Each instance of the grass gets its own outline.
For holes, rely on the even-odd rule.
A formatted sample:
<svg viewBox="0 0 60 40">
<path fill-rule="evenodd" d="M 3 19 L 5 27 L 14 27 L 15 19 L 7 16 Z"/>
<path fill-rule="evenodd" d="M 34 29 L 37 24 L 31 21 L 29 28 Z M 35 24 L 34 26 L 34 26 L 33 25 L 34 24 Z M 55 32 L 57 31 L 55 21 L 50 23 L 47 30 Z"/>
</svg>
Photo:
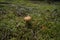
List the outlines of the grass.
<svg viewBox="0 0 60 40">
<path fill-rule="evenodd" d="M 23 1 L 21 0 L 21 1 L 18 0 L 18 1 L 12 2 L 14 5 L 18 5 L 16 7 L 11 7 L 7 5 L 6 7 L 4 7 L 7 11 L 6 11 L 7 13 L 3 15 L 2 14 L 0 15 L 0 29 L 1 31 L 0 31 L 0 38 L 1 40 L 60 40 L 60 31 L 59 30 L 60 30 L 60 15 L 59 15 L 60 12 L 59 10 L 60 10 L 59 8 L 60 8 L 60 7 L 59 7 L 60 5 L 57 4 L 60 4 L 60 3 L 56 3 L 57 5 L 54 4 L 47 4 L 46 2 L 44 5 L 43 3 L 39 4 L 38 3 L 35 4 L 35 3 L 32 3 L 30 1 L 25 1 L 23 0 Z M 18 6 L 20 7 L 21 5 L 24 10 L 22 10 L 24 13 L 26 13 L 32 17 L 31 24 L 33 25 L 31 26 L 32 28 L 30 29 L 30 28 L 28 28 L 25 26 L 26 25 L 24 19 L 23 19 L 24 17 L 20 16 L 18 16 L 16 12 L 17 11 L 16 8 L 18 8 L 19 9 Z M 53 10 L 57 9 L 56 11 Z M 25 10 L 27 10 L 26 12 Z M 28 9 L 28 10 L 27 9 Z M 58 10 L 58 11 L 57 11 Z M 57 11 L 57 12 L 56 11 Z M 56 15 L 55 15 L 56 14 Z M 18 27 L 17 27 L 18 26 Z"/>
</svg>

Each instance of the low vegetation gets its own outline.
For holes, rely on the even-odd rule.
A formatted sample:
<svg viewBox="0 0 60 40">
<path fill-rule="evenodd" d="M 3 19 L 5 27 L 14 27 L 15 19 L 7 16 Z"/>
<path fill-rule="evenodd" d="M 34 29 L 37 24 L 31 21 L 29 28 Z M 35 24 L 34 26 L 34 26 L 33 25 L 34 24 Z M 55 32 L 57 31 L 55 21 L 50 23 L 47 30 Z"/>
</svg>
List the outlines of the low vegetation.
<svg viewBox="0 0 60 40">
<path fill-rule="evenodd" d="M 49 4 L 45 2 L 41 2 L 39 3 L 37 2 L 35 3 L 31 1 L 18 0 L 14 1 L 10 0 L 12 1 L 8 1 L 11 3 L 7 4 L 0 4 L 0 40 L 60 40 L 60 3 L 58 2 L 53 3 L 55 4 Z M 5 0 L 1 0 L 1 2 L 3 1 Z"/>
</svg>

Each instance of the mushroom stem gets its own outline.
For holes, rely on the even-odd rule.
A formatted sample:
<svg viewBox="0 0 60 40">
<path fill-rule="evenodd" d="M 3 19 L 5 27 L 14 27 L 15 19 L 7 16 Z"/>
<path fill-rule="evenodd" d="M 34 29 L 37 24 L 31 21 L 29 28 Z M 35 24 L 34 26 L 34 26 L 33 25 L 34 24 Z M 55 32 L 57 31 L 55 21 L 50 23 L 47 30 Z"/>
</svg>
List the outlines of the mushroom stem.
<svg viewBox="0 0 60 40">
<path fill-rule="evenodd" d="M 26 26 L 27 28 L 31 28 L 32 26 L 31 21 L 26 21 L 25 27 Z"/>
</svg>

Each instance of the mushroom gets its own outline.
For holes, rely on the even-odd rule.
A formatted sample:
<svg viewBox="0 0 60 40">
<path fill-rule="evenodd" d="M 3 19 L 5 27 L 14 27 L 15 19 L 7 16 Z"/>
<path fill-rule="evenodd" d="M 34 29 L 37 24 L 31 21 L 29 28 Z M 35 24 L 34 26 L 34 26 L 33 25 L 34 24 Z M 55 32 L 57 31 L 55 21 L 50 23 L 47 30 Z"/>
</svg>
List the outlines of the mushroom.
<svg viewBox="0 0 60 40">
<path fill-rule="evenodd" d="M 28 16 L 24 17 L 25 22 L 26 22 L 25 26 L 28 28 L 31 28 L 32 24 L 31 23 L 31 16 Z"/>
<path fill-rule="evenodd" d="M 27 16 L 25 17 L 24 18 L 25 21 L 30 21 L 31 20 L 31 16 Z"/>
</svg>

